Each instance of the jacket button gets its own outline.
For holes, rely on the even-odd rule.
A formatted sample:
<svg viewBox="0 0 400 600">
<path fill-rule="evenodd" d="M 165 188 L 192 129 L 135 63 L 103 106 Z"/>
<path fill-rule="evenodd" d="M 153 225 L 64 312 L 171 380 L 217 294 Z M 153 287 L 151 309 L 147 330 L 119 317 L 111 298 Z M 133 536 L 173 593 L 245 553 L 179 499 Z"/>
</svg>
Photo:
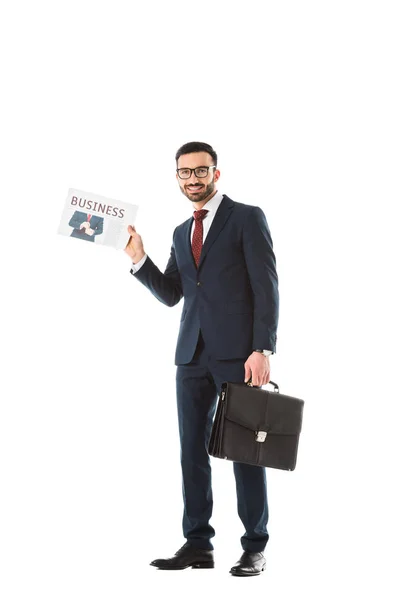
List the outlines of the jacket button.
<svg viewBox="0 0 400 600">
<path fill-rule="evenodd" d="M 197 282 L 197 285 L 198 287 L 201 286 L 201 282 Z"/>
</svg>

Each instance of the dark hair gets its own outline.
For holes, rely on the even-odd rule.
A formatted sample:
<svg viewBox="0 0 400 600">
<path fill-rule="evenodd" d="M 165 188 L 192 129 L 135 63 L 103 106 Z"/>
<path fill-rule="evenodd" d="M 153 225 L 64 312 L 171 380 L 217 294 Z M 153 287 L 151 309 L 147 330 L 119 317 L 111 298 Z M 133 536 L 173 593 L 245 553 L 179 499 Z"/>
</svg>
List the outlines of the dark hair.
<svg viewBox="0 0 400 600">
<path fill-rule="evenodd" d="M 191 153 L 200 152 L 206 152 L 210 154 L 216 167 L 217 165 L 217 155 L 215 151 L 209 144 L 201 142 L 190 142 L 181 146 L 178 150 L 175 157 L 177 163 L 180 156 Z"/>
</svg>

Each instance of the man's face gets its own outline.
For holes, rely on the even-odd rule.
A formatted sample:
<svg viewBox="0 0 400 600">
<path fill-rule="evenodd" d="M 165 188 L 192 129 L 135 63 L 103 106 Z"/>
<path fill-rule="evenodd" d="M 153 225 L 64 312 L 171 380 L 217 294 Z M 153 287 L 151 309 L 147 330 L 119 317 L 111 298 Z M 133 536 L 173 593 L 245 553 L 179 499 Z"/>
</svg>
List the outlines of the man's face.
<svg viewBox="0 0 400 600">
<path fill-rule="evenodd" d="M 215 192 L 215 184 L 219 178 L 220 172 L 214 168 L 210 168 L 206 177 L 197 177 L 193 171 L 189 179 L 182 179 L 176 174 L 177 179 L 182 193 L 193 203 L 199 203 L 209 198 Z M 197 152 L 180 156 L 178 160 L 177 169 L 193 169 L 199 167 L 205 167 L 213 165 L 213 161 L 211 155 L 206 152 Z"/>
</svg>

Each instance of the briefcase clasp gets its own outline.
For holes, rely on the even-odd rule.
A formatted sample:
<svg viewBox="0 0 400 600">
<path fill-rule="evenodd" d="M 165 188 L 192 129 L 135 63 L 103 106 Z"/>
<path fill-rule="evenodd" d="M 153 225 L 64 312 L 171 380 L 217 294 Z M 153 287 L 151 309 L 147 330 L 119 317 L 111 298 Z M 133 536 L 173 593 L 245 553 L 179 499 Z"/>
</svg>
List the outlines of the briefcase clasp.
<svg viewBox="0 0 400 600">
<path fill-rule="evenodd" d="M 265 431 L 257 431 L 256 434 L 256 441 L 259 442 L 264 442 L 267 436 L 267 432 Z"/>
</svg>

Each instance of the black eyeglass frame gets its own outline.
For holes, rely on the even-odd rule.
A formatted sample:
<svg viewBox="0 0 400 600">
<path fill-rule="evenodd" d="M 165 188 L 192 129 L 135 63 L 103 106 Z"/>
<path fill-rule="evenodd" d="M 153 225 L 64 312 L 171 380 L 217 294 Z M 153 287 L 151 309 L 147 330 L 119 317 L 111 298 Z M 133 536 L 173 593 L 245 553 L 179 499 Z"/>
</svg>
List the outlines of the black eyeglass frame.
<svg viewBox="0 0 400 600">
<path fill-rule="evenodd" d="M 178 175 L 179 178 L 184 180 L 186 179 L 190 179 L 191 176 L 193 172 L 194 172 L 197 178 L 205 178 L 208 176 L 210 167 L 211 168 L 217 168 L 216 165 L 211 165 L 209 166 L 205 165 L 203 166 L 199 166 L 195 168 L 191 169 L 192 168 L 177 168 L 176 171 Z M 206 168 L 207 170 L 207 174 L 203 176 L 200 176 L 196 174 L 196 170 L 199 169 L 204 169 Z M 191 171 L 189 177 L 181 177 L 181 176 L 179 172 L 183 170 L 187 170 Z"/>
</svg>

